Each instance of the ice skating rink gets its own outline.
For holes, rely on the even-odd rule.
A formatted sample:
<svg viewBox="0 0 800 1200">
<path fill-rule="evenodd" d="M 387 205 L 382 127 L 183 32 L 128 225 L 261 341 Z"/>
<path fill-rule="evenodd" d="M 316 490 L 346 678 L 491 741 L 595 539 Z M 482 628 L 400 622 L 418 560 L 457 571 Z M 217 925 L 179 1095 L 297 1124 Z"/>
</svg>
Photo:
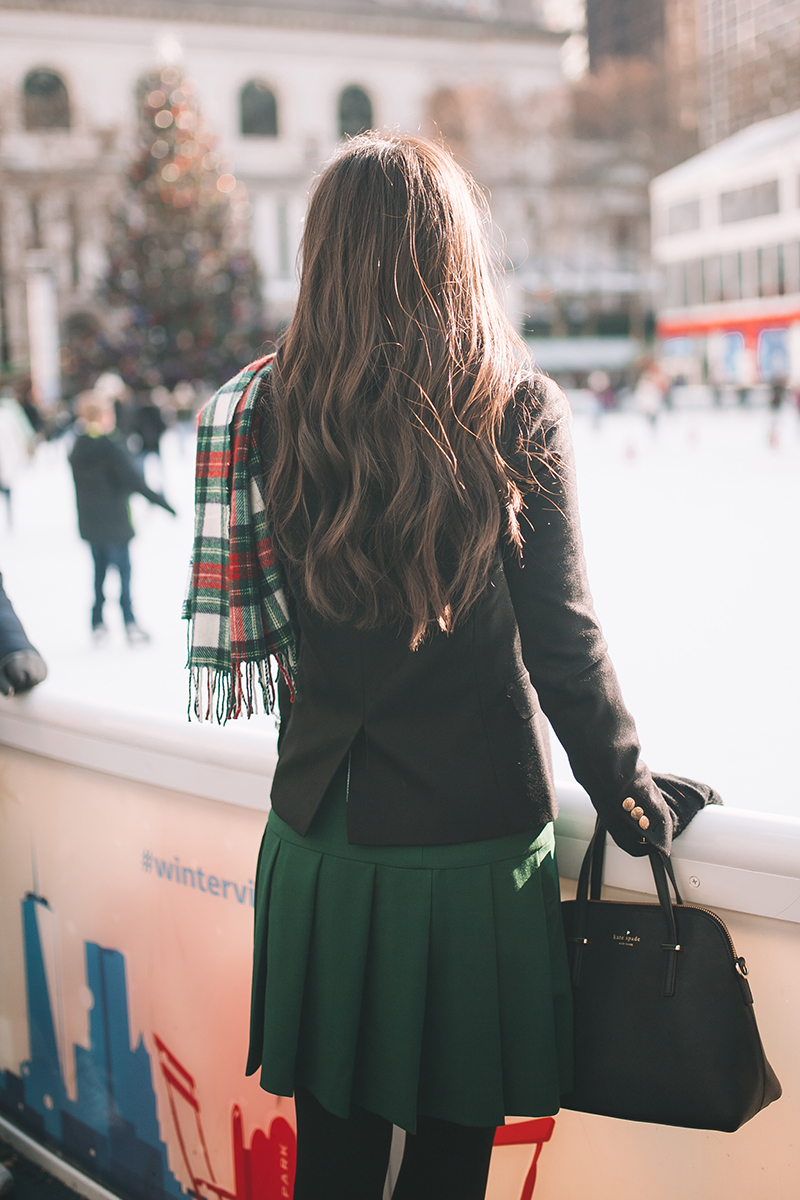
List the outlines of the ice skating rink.
<svg viewBox="0 0 800 1200">
<path fill-rule="evenodd" d="M 762 409 L 682 410 L 664 414 L 655 429 L 637 414 L 575 415 L 575 438 L 585 544 L 595 601 L 628 704 L 637 721 L 647 763 L 654 768 L 712 782 L 731 806 L 800 816 L 800 791 L 794 753 L 800 714 L 800 420 L 793 408 L 782 412 L 770 445 L 771 414 Z M 43 686 L 54 696 L 102 704 L 110 710 L 145 712 L 172 723 L 186 721 L 185 627 L 179 616 L 192 538 L 193 445 L 172 430 L 163 441 L 163 488 L 178 512 L 177 520 L 134 496 L 133 593 L 137 622 L 153 636 L 150 645 L 132 648 L 125 643 L 115 575 L 107 582 L 108 643 L 98 648 L 91 640 L 92 569 L 88 547 L 79 540 L 67 441 L 42 446 L 14 483 L 11 523 L 0 500 L 0 566 L 7 591 L 51 673 Z M 274 720 L 260 716 L 245 729 L 227 730 L 223 737 L 275 739 Z M 566 758 L 554 743 L 556 776 L 568 777 Z M 151 486 L 162 486 L 158 461 L 147 464 Z"/>
</svg>

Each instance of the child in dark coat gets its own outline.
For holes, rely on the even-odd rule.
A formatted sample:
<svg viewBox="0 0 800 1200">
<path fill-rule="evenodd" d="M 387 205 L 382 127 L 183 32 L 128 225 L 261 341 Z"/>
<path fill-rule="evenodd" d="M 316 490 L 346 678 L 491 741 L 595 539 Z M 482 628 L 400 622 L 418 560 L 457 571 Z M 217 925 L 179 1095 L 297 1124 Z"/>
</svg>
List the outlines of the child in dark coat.
<svg viewBox="0 0 800 1200">
<path fill-rule="evenodd" d="M 70 456 L 75 485 L 80 537 L 90 544 L 95 568 L 95 600 L 92 612 L 92 629 L 98 641 L 108 633 L 103 621 L 104 583 L 108 568 L 112 566 L 119 571 L 121 585 L 120 602 L 128 640 L 133 644 L 150 640 L 136 623 L 132 607 L 130 584 L 131 572 L 129 544 L 134 535 L 128 503 L 131 494 L 138 493 L 175 516 L 174 510 L 163 495 L 152 490 L 136 467 L 121 437 L 115 434 L 115 417 L 113 407 L 96 399 L 92 393 L 85 393 L 79 398 L 78 411 L 86 430 L 78 436 Z"/>
</svg>

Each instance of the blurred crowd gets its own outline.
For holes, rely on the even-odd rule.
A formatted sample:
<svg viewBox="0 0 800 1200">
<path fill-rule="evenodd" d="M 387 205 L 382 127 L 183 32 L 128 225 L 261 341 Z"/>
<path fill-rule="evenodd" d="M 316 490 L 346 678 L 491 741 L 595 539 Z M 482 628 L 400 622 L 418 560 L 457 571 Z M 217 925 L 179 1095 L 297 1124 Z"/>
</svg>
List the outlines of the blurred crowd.
<svg viewBox="0 0 800 1200">
<path fill-rule="evenodd" d="M 661 415 L 682 404 L 682 394 L 687 386 L 683 379 L 670 377 L 656 358 L 648 356 L 638 362 L 630 380 L 628 372 L 617 372 L 616 377 L 607 371 L 597 369 L 588 374 L 583 388 L 567 393 L 587 400 L 596 417 L 622 410 L 637 412 L 655 429 Z M 784 378 L 777 378 L 766 384 L 753 387 L 699 385 L 694 388 L 693 406 L 699 405 L 701 393 L 707 405 L 715 407 L 767 407 L 771 414 L 768 438 L 769 445 L 775 448 L 779 446 L 778 418 L 783 409 L 795 409 L 800 415 L 800 391 L 789 386 Z"/>
<path fill-rule="evenodd" d="M 99 375 L 90 390 L 99 401 L 113 403 L 117 417 L 117 427 L 134 455 L 157 453 L 162 434 L 169 428 L 177 427 L 179 431 L 190 430 L 201 407 L 212 393 L 213 388 L 205 382 L 182 380 L 171 390 L 163 386 L 156 386 L 147 390 L 135 391 L 126 385 L 117 373 L 108 371 Z M 73 429 L 79 417 L 80 400 L 88 394 L 80 393 L 46 410 L 36 406 L 32 398 L 29 380 L 23 376 L 14 383 L 0 387 L 0 409 L 5 413 L 0 419 L 0 442 L 6 442 L 6 435 L 15 446 L 31 447 L 43 440 L 53 440 Z M 5 464 L 0 459 L 0 479 Z"/>
<path fill-rule="evenodd" d="M 115 372 L 106 372 L 98 376 L 92 388 L 48 410 L 42 410 L 33 403 L 25 384 L 0 386 L 0 497 L 5 504 L 8 522 L 13 520 L 13 482 L 40 443 L 66 437 L 71 441 L 86 431 L 88 408 L 98 408 L 114 413 L 113 431 L 115 442 L 124 448 L 141 474 L 159 478 L 161 440 L 166 430 L 175 429 L 183 446 L 192 438 L 198 413 L 211 394 L 211 387 L 201 382 L 180 381 L 172 390 L 159 385 L 147 391 L 133 392 Z"/>
</svg>

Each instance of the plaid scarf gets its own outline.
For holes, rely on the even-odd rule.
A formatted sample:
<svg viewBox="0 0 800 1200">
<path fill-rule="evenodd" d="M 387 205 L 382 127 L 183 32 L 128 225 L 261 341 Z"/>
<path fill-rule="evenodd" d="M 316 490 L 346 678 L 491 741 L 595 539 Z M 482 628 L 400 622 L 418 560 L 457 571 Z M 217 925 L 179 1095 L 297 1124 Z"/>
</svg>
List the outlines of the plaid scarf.
<svg viewBox="0 0 800 1200">
<path fill-rule="evenodd" d="M 220 723 L 258 710 L 258 682 L 266 711 L 274 712 L 276 696 L 271 663 L 274 658 L 294 697 L 296 649 L 281 569 L 276 559 L 265 513 L 258 416 L 255 405 L 260 382 L 270 369 L 273 355 L 251 364 L 217 391 L 201 412 L 198 431 L 195 496 L 195 534 L 189 582 L 182 617 L 189 621 L 187 666 L 190 672 L 190 708 L 199 720 L 216 719 Z"/>
</svg>

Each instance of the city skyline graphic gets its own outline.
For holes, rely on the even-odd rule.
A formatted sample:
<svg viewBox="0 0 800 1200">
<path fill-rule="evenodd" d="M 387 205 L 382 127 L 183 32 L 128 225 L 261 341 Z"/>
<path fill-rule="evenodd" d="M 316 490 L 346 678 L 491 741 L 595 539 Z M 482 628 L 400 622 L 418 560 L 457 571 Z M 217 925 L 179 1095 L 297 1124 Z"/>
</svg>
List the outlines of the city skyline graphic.
<svg viewBox="0 0 800 1200">
<path fill-rule="evenodd" d="M 257 1128 L 246 1146 L 241 1107 L 232 1105 L 231 1122 L 233 1180 L 230 1189 L 218 1183 L 207 1148 L 194 1075 L 157 1034 L 151 1033 L 159 1070 L 166 1087 L 171 1123 L 170 1132 L 160 1129 L 151 1058 L 140 1031 L 133 1050 L 128 1007 L 125 956 L 118 950 L 84 942 L 86 982 L 94 1001 L 89 1013 L 89 1048 L 73 1044 L 76 1096 L 73 1101 L 67 1093 L 60 1029 L 59 980 L 46 952 L 45 924 L 56 919 L 47 900 L 36 892 L 28 892 L 21 903 L 30 1058 L 20 1064 L 18 1073 L 0 1070 L 0 1112 L 43 1142 L 57 1147 L 77 1166 L 120 1195 L 135 1200 L 172 1200 L 189 1194 L 197 1200 L 291 1200 L 296 1154 L 295 1132 L 284 1118 L 276 1117 L 270 1122 L 269 1135 Z M 167 1137 L 175 1160 L 182 1160 L 191 1185 L 185 1190 L 168 1165 Z"/>
</svg>

